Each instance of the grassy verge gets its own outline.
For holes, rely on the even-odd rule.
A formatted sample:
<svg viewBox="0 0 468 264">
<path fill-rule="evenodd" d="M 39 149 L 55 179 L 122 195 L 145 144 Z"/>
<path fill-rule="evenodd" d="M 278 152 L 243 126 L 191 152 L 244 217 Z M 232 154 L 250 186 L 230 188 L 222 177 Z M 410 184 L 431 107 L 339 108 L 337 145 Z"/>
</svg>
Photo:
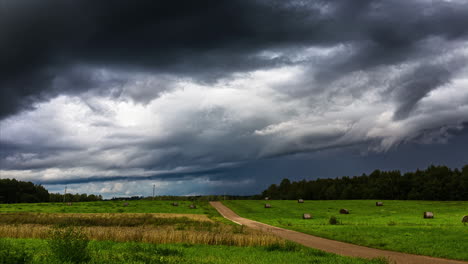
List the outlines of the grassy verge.
<svg viewBox="0 0 468 264">
<path fill-rule="evenodd" d="M 302 204 L 292 201 L 267 201 L 273 206 L 269 210 L 263 207 L 265 201 L 222 201 L 241 216 L 276 226 L 294 230 L 314 235 L 366 246 L 423 255 L 464 260 L 468 260 L 468 226 L 461 223 L 462 216 L 468 214 L 468 202 L 400 201 L 383 201 L 385 206 L 375 207 L 375 201 L 364 200 L 312 201 L 306 201 Z M 423 211 L 431 211 L 435 214 L 435 219 L 422 219 Z M 314 219 L 306 220 L 302 219 L 302 213 L 311 213 Z M 338 224 L 332 225 L 328 222 L 332 216 L 336 216 Z M 348 209 L 351 214 L 339 214 L 341 208 Z"/>
<path fill-rule="evenodd" d="M 130 242 L 122 243 L 107 241 L 90 241 L 88 248 L 90 259 L 85 263 L 131 263 L 135 264 L 140 263 L 194 263 L 215 264 L 219 263 L 242 264 L 306 263 L 343 264 L 383 264 L 387 262 L 381 259 L 369 260 L 345 257 L 334 255 L 292 244 L 285 246 L 253 247 L 215 246 L 182 244 L 168 245 L 160 245 Z M 19 259 L 26 259 L 25 263 L 37 264 L 41 263 L 62 263 L 54 258 L 46 241 L 38 239 L 0 239 L 0 244 L 4 245 L 0 252 L 0 260 L 2 257 L 2 252 L 6 253 L 5 249 L 11 252 L 26 252 L 26 258 L 19 256 Z"/>
</svg>

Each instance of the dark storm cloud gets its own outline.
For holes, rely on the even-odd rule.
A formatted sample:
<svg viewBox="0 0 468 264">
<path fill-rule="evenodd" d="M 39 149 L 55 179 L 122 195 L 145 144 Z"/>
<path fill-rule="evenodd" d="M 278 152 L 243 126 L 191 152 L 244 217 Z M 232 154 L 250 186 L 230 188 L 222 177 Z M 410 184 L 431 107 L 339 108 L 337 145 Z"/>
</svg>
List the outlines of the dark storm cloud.
<svg viewBox="0 0 468 264">
<path fill-rule="evenodd" d="M 78 93 L 92 89 L 105 89 L 108 85 L 100 83 L 86 71 L 77 73 L 79 67 L 102 67 L 150 71 L 191 77 L 203 82 L 209 82 L 232 73 L 292 63 L 287 57 L 281 56 L 273 58 L 258 56 L 261 51 L 297 48 L 305 46 L 332 46 L 340 44 L 351 45 L 350 53 L 329 63 L 316 78 L 328 80 L 345 73 L 382 65 L 402 63 L 415 57 L 441 51 L 434 47 L 421 47 L 419 42 L 432 37 L 439 37 L 448 41 L 466 38 L 468 19 L 468 3 L 461 1 L 444 2 L 420 1 L 343 1 L 175 1 L 166 2 L 152 1 L 109 1 L 5 0 L 0 4 L 0 118 L 7 116 L 32 107 L 33 103 L 64 93 Z M 430 78 L 423 81 L 426 87 L 433 87 L 441 84 L 441 79 Z M 147 93 L 128 94 L 136 100 L 147 100 Z M 402 103 L 402 110 L 395 116 L 404 116 L 409 108 Z M 159 93 L 149 93 L 151 97 Z"/>
<path fill-rule="evenodd" d="M 80 178 L 63 179 L 39 180 L 34 180 L 39 184 L 73 184 L 99 182 L 106 182 L 126 180 L 138 181 L 139 180 L 155 180 L 153 179 L 174 181 L 179 180 L 187 180 L 202 176 L 210 178 L 211 177 L 215 177 L 215 175 L 226 173 L 230 169 L 222 169 L 217 168 L 213 169 L 200 170 L 187 172 L 175 172 L 161 173 L 149 176 L 127 175 L 114 176 L 104 177 L 100 175 L 98 176 L 92 176 Z"/>
<path fill-rule="evenodd" d="M 432 90 L 440 86 L 449 82 L 451 72 L 445 67 L 438 65 L 423 65 L 402 77 L 397 84 L 397 87 L 395 92 L 397 100 L 399 104 L 397 109 L 394 115 L 394 119 L 399 120 L 406 118 L 414 108 L 418 101 L 428 94 Z"/>
<path fill-rule="evenodd" d="M 203 191 L 237 190 L 241 193 L 260 190 L 258 186 L 282 178 L 355 175 L 377 168 L 413 169 L 438 160 L 452 166 L 459 166 L 466 157 L 459 145 L 450 154 L 441 143 L 463 145 L 467 126 L 468 86 L 468 1 L 382 0 L 355 1 L 211 0 L 204 1 L 42 0 L 0 0 L 0 172 L 0 176 L 51 184 L 95 185 L 96 192 L 113 193 L 111 186 L 118 186 L 138 190 L 140 183 L 152 181 L 169 182 L 171 186 L 186 184 L 190 187 L 168 187 L 167 193 L 191 193 L 199 188 Z M 419 145 L 434 153 L 419 151 Z"/>
</svg>

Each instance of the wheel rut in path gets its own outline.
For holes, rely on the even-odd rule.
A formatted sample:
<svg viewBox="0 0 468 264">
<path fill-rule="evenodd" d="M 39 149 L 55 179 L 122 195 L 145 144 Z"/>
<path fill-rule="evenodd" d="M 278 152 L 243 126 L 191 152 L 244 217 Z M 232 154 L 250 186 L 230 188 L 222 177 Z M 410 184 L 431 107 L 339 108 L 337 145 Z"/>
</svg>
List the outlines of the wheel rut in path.
<svg viewBox="0 0 468 264">
<path fill-rule="evenodd" d="M 345 256 L 368 258 L 384 257 L 389 259 L 390 263 L 405 264 L 467 264 L 468 262 L 456 260 L 452 260 L 404 253 L 392 251 L 371 248 L 352 244 L 318 237 L 303 233 L 269 225 L 241 217 L 220 202 L 210 202 L 211 205 L 225 218 L 235 223 L 266 232 L 272 233 L 282 238 L 296 242 L 305 246 L 321 250 L 328 252 Z"/>
</svg>

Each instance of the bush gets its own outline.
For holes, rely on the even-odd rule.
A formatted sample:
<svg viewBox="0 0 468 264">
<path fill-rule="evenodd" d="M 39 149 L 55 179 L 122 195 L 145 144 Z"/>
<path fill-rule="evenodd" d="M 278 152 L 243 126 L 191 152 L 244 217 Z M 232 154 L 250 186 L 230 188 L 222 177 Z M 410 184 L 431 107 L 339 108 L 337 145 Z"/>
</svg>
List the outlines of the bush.
<svg viewBox="0 0 468 264">
<path fill-rule="evenodd" d="M 17 246 L 10 242 L 4 239 L 0 239 L 0 264 L 14 264 L 12 263 L 18 264 L 29 263 L 32 259 L 32 255 L 28 252 L 25 250 L 23 246 Z"/>
<path fill-rule="evenodd" d="M 301 248 L 296 243 L 288 241 L 287 240 L 284 244 L 276 243 L 270 245 L 265 247 L 265 250 L 268 251 L 281 251 L 290 252 L 299 251 Z"/>
<path fill-rule="evenodd" d="M 90 261 L 90 255 L 87 247 L 88 247 L 89 240 L 86 235 L 82 233 L 81 229 L 71 226 L 68 227 L 57 227 L 53 228 L 50 232 L 50 240 L 48 240 L 48 244 L 54 257 L 58 260 L 62 262 L 80 263 Z"/>
<path fill-rule="evenodd" d="M 329 224 L 334 225 L 338 224 L 339 223 L 337 218 L 335 216 L 331 216 L 329 220 Z"/>
</svg>

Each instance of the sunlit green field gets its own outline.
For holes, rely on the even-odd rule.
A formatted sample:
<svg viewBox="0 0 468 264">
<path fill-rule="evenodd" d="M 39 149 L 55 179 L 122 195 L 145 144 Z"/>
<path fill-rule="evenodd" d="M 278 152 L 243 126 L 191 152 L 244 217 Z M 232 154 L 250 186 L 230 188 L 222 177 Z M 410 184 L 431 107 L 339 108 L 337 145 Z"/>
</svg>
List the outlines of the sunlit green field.
<svg viewBox="0 0 468 264">
<path fill-rule="evenodd" d="M 468 226 L 461 223 L 463 215 L 468 215 L 468 201 L 451 202 L 427 201 L 383 201 L 385 206 L 377 207 L 374 200 L 344 200 L 322 201 L 306 201 L 302 204 L 289 200 L 280 200 L 266 201 L 273 206 L 268 209 L 264 208 L 265 201 L 248 201 L 234 200 L 222 202 L 241 216 L 276 226 L 319 236 L 371 247 L 432 256 L 464 260 L 468 260 Z M 434 219 L 423 219 L 423 211 L 429 211 L 434 213 Z M 311 213 L 314 219 L 302 220 L 302 213 Z M 333 225 L 328 222 L 333 215 L 338 219 L 338 224 Z M 347 215 L 338 213 L 341 208 L 348 209 L 351 213 Z"/>
<path fill-rule="evenodd" d="M 247 247 L 225 246 L 196 245 L 184 244 L 158 244 L 136 243 L 132 242 L 122 243 L 107 241 L 92 241 L 89 245 L 90 260 L 86 263 L 130 263 L 134 264 L 145 263 L 158 263 L 173 264 L 186 263 L 194 264 L 198 263 L 213 264 L 220 264 L 224 263 L 235 264 L 245 264 L 298 263 L 351 264 L 386 264 L 385 260 L 369 260 L 354 258 L 344 257 L 296 245 L 292 245 L 288 247 Z M 45 240 L 33 239 L 0 239 L 0 245 L 4 245 L 0 250 L 0 260 L 3 252 L 20 248 L 22 252 L 26 252 L 26 257 L 31 259 L 26 263 L 62 263 L 54 258 L 49 249 Z"/>
<path fill-rule="evenodd" d="M 172 201 L 118 201 L 109 201 L 74 203 L 70 205 L 59 203 L 29 204 L 0 204 L 0 263 L 65 263 L 56 256 L 57 252 L 85 252 L 88 257 L 82 263 L 208 263 L 212 264 L 221 263 L 263 263 L 267 264 L 280 263 L 312 263 L 383 264 L 388 262 L 381 259 L 369 260 L 339 256 L 304 247 L 269 234 L 235 225 L 221 217 L 207 202 L 194 202 L 198 209 L 189 209 L 190 201 L 177 201 L 180 205 L 176 207 L 171 205 Z M 55 238 L 51 233 L 55 228 L 62 230 L 73 228 L 86 236 L 90 241 L 86 248 L 80 248 L 79 243 L 67 245 L 62 251 L 55 249 L 49 245 L 50 240 L 64 244 L 68 241 L 79 241 L 79 237 Z M 161 216 L 146 213 L 162 213 L 171 215 Z M 177 217 L 173 214 L 198 214 Z"/>
</svg>

